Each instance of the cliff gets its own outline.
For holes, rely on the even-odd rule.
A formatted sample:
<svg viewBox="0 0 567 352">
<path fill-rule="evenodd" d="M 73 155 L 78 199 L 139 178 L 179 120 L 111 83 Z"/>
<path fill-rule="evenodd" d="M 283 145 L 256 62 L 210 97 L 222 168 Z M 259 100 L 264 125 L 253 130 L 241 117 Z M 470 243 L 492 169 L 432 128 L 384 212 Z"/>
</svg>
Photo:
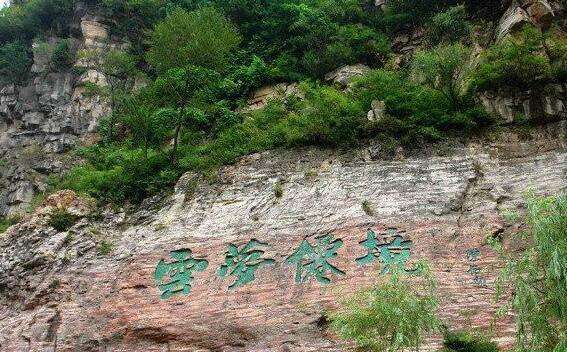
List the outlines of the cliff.
<svg viewBox="0 0 567 352">
<path fill-rule="evenodd" d="M 0 235 L 0 351 L 60 352 L 65 351 L 188 351 L 195 352 L 282 351 L 349 351 L 353 348 L 328 330 L 327 315 L 348 295 L 370 285 L 393 264 L 403 264 L 409 281 L 416 264 L 423 259 L 431 264 L 440 300 L 439 317 L 453 329 L 479 329 L 506 349 L 515 343 L 514 313 L 496 314 L 503 302 L 495 302 L 495 282 L 503 263 L 488 243 L 496 237 L 508 247 L 510 236 L 522 229 L 522 225 L 509 221 L 505 214 L 524 212 L 526 192 L 544 196 L 567 191 L 566 87 L 563 83 L 489 90 L 474 96 L 497 121 L 489 130 L 466 139 L 447 141 L 409 152 L 401 148 L 385 158 L 385 145 L 371 138 L 350 149 L 295 148 L 251 154 L 207 177 L 193 172 L 184 173 L 173 192 L 163 192 L 136 205 L 110 206 L 63 189 L 38 202 L 33 198 L 49 189 L 49 180 L 83 161 L 73 152 L 78 147 L 98 142 L 97 123 L 112 111 L 108 100 L 87 90 L 89 82 L 103 87 L 107 79 L 98 60 L 79 55 L 70 69 L 56 72 L 48 65 L 50 53 L 62 39 L 50 36 L 34 44 L 31 79 L 0 88 L 0 216 L 25 213 L 19 222 Z M 78 3 L 73 10 L 71 42 L 73 53 L 129 47 L 127 41 L 110 35 L 111 21 L 92 6 Z M 526 1 L 505 2 L 502 18 L 489 30 L 497 41 L 526 22 L 545 27 L 554 17 L 564 18 L 564 9 L 558 2 Z M 248 109 L 262 108 L 269 99 L 298 94 L 296 83 L 263 88 L 251 94 Z M 400 64 L 422 45 L 420 30 L 399 34 L 394 41 L 396 64 Z M 343 67 L 327 76 L 327 83 L 348 90 L 351 77 L 364 75 L 369 67 L 358 65 Z M 70 227 L 58 229 L 50 220 L 63 209 L 70 214 Z M 368 119 L 380 119 L 385 109 L 384 102 L 374 101 Z M 429 336 L 424 350 L 433 351 L 440 347 L 442 336 Z M 531 126 L 516 125 L 518 115 L 524 117 Z M 376 1 L 378 7 L 388 1 Z"/>
<path fill-rule="evenodd" d="M 497 141 L 476 143 L 454 148 L 448 155 L 414 157 L 398 161 L 371 160 L 377 146 L 341 153 L 310 149 L 286 152 L 269 152 L 248 157 L 234 166 L 223 168 L 213 183 L 196 182 L 193 174 L 183 176 L 171 197 L 149 201 L 134 213 L 94 212 L 92 205 L 65 191 L 49 197 L 43 207 L 12 228 L 1 238 L 0 287 L 2 291 L 0 345 L 6 351 L 341 351 L 346 349 L 326 329 L 325 313 L 349 293 L 372 283 L 378 273 L 378 259 L 369 257 L 368 236 L 375 236 L 377 246 L 391 250 L 392 260 L 404 260 L 408 271 L 418 258 L 430 261 L 439 284 L 441 301 L 440 316 L 456 328 L 475 327 L 492 331 L 501 345 L 511 345 L 515 328 L 510 316 L 495 320 L 494 281 L 501 263 L 486 241 L 493 236 L 505 238 L 518 229 L 502 216 L 509 211 L 521 211 L 526 189 L 541 195 L 556 193 L 566 188 L 567 159 L 564 123 L 540 132 L 530 141 L 519 141 L 514 134 L 506 133 Z M 69 231 L 59 232 L 45 224 L 56 207 L 66 207 L 81 218 Z M 175 263 L 187 265 L 187 280 L 169 287 L 166 273 L 175 269 Z M 227 258 L 241 258 L 247 269 L 222 266 L 234 262 Z M 431 338 L 429 346 L 438 346 L 439 338 Z M 312 266 L 307 258 L 321 258 Z M 274 192 L 275 184 L 281 185 L 281 192 Z"/>
</svg>

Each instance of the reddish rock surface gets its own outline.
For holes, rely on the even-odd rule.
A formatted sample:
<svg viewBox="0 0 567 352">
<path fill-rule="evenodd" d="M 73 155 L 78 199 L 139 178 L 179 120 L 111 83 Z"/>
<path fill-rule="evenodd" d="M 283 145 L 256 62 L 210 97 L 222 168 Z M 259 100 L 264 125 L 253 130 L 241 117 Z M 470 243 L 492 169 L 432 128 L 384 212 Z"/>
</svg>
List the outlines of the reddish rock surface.
<svg viewBox="0 0 567 352">
<path fill-rule="evenodd" d="M 518 229 L 503 219 L 503 211 L 521 211 L 526 189 L 541 195 L 554 194 L 566 188 L 567 156 L 563 134 L 558 139 L 543 135 L 530 142 L 518 142 L 513 136 L 500 143 L 469 145 L 442 156 L 409 157 L 402 161 L 373 160 L 376 145 L 344 154 L 309 149 L 290 152 L 272 152 L 255 155 L 221 171 L 218 180 L 210 184 L 196 182 L 195 176 L 185 175 L 172 196 L 147 202 L 143 208 L 131 213 L 97 212 L 68 192 L 47 201 L 45 206 L 0 237 L 0 351 L 349 351 L 349 346 L 337 340 L 326 327 L 325 314 L 348 294 L 373 283 L 380 270 L 378 262 L 360 267 L 355 260 L 368 253 L 361 243 L 371 228 L 382 242 L 390 242 L 394 233 L 413 243 L 407 269 L 420 259 L 428 260 L 439 283 L 440 316 L 450 329 L 477 328 L 493 336 L 503 347 L 513 343 L 514 325 L 511 316 L 495 318 L 494 283 L 501 262 L 487 244 L 489 236 L 507 236 Z M 303 283 L 295 282 L 296 266 L 285 261 L 305 239 L 314 246 L 316 237 L 329 234 L 343 242 L 329 262 L 345 274 L 328 274 L 331 284 L 323 284 L 312 278 Z M 171 263 L 170 251 L 190 249 L 194 258 L 207 259 L 207 269 L 194 271 L 191 292 L 162 300 L 154 276 L 158 262 Z M 231 290 L 235 276 L 221 277 L 218 270 L 225 262 L 225 253 L 232 243 L 240 248 L 253 239 L 267 244 L 261 257 L 275 260 L 258 266 L 254 281 Z M 51 209 L 63 205 L 84 217 L 67 232 L 59 233 L 45 224 Z M 432 351 L 439 343 L 439 336 L 430 337 L 426 348 Z M 276 197 L 274 184 L 282 184 L 282 196 Z"/>
</svg>

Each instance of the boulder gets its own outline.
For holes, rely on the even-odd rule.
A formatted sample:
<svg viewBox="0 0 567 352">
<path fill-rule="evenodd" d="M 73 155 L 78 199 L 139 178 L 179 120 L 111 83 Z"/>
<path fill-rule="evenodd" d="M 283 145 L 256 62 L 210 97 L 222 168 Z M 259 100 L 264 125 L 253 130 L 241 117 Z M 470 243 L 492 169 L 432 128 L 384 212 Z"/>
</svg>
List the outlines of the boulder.
<svg viewBox="0 0 567 352">
<path fill-rule="evenodd" d="M 363 64 L 358 64 L 354 65 L 344 66 L 324 76 L 326 81 L 335 83 L 343 88 L 347 88 L 352 82 L 355 78 L 362 77 L 370 71 L 369 67 Z"/>
<path fill-rule="evenodd" d="M 280 84 L 266 86 L 262 87 L 251 93 L 248 103 L 247 111 L 256 110 L 264 107 L 270 100 L 275 99 L 279 99 L 291 96 L 301 96 L 302 95 L 297 84 L 279 83 Z"/>
<path fill-rule="evenodd" d="M 516 2 L 514 1 L 507 10 L 502 17 L 498 25 L 496 32 L 497 39 L 499 40 L 503 38 L 508 34 L 517 30 L 521 28 L 526 24 L 531 24 L 532 22 L 531 18 L 527 12 Z"/>
<path fill-rule="evenodd" d="M 367 116 L 368 120 L 373 122 L 377 122 L 383 119 L 386 115 L 386 107 L 385 102 L 378 100 L 373 100 L 371 103 L 371 110 L 368 112 Z"/>
<path fill-rule="evenodd" d="M 536 0 L 531 3 L 527 9 L 527 13 L 531 16 L 532 20 L 539 25 L 544 28 L 548 28 L 551 24 L 554 16 L 554 11 L 550 5 L 547 0 Z"/>
</svg>

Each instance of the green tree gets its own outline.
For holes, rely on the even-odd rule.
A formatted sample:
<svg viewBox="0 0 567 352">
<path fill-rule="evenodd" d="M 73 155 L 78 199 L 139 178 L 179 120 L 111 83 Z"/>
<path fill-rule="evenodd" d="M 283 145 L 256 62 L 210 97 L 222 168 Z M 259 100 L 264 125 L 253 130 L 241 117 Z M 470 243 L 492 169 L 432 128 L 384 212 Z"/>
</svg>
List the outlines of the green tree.
<svg viewBox="0 0 567 352">
<path fill-rule="evenodd" d="M 106 98 L 110 104 L 110 114 L 106 120 L 106 124 L 101 125 L 101 129 L 107 140 L 113 140 L 115 137 L 115 127 L 124 106 L 124 102 L 128 99 L 133 84 L 132 80 L 138 78 L 143 77 L 143 73 L 137 69 L 136 65 L 137 61 L 135 57 L 123 51 L 114 49 L 106 52 L 96 51 L 90 54 L 88 59 L 98 62 L 98 70 L 104 74 L 105 80 L 100 86 L 92 85 L 87 86 L 90 94 L 97 94 Z"/>
<path fill-rule="evenodd" d="M 463 5 L 455 6 L 443 12 L 438 13 L 434 15 L 429 26 L 429 39 L 433 44 L 437 44 L 441 42 L 455 42 L 470 34 L 472 27 L 470 23 L 467 19 L 466 11 Z"/>
<path fill-rule="evenodd" d="M 28 72 L 32 62 L 29 56 L 28 48 L 20 42 L 13 42 L 0 46 L 0 83 L 16 83 L 20 82 L 27 77 Z"/>
<path fill-rule="evenodd" d="M 412 62 L 412 78 L 420 84 L 424 84 L 438 91 L 443 94 L 454 108 L 458 108 L 462 101 L 462 96 L 459 81 L 466 67 L 468 57 L 470 50 L 463 45 L 459 43 L 450 45 L 442 45 L 428 51 L 418 51 L 415 55 Z"/>
<path fill-rule="evenodd" d="M 515 313 L 517 325 L 517 346 L 521 351 L 562 352 L 567 350 L 567 290 L 567 195 L 561 194 L 555 197 L 541 198 L 532 197 L 528 202 L 526 219 L 527 230 L 514 237 L 512 243 L 522 245 L 528 244 L 526 250 L 515 253 L 507 253 L 500 244 L 496 242 L 496 247 L 507 262 L 497 286 L 500 294 L 507 292 L 506 288 L 511 288 L 512 296 L 506 308 L 511 308 Z"/>
<path fill-rule="evenodd" d="M 152 94 L 158 106 L 162 107 L 160 114 L 163 118 L 164 123 L 173 128 L 173 141 L 172 156 L 176 159 L 182 129 L 187 128 L 193 131 L 206 131 L 210 129 L 212 124 L 211 108 L 220 97 L 223 86 L 223 81 L 219 73 L 213 70 L 197 66 L 189 66 L 184 68 L 173 68 L 158 77 L 150 88 Z"/>
<path fill-rule="evenodd" d="M 371 288 L 360 291 L 343 303 L 340 310 L 330 315 L 331 327 L 343 338 L 354 341 L 357 347 L 363 350 L 380 352 L 397 351 L 413 348 L 417 350 L 423 341 L 425 334 L 439 330 L 440 323 L 434 312 L 438 304 L 434 294 L 435 283 L 429 274 L 425 274 L 420 285 L 415 282 L 411 283 L 401 278 L 399 272 L 395 272 Z"/>
<path fill-rule="evenodd" d="M 206 68 L 220 70 L 227 64 L 228 54 L 237 47 L 240 42 L 240 38 L 234 26 L 220 13 L 212 7 L 205 7 L 192 12 L 188 12 L 180 8 L 176 9 L 164 20 L 156 25 L 150 36 L 150 48 L 146 55 L 147 61 L 160 72 L 166 72 L 168 69 L 190 65 L 201 66 Z"/>
<path fill-rule="evenodd" d="M 71 50 L 71 46 L 69 40 L 64 40 L 57 44 L 53 52 L 50 59 L 52 65 L 54 69 L 59 70 L 64 70 L 70 68 L 74 64 L 75 58 Z"/>
</svg>

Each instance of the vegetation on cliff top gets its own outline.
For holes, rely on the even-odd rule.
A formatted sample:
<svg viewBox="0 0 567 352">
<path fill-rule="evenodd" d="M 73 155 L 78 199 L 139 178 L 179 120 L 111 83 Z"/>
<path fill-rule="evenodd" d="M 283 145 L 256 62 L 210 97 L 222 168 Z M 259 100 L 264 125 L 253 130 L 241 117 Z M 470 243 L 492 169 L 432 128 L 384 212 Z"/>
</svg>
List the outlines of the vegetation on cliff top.
<svg viewBox="0 0 567 352">
<path fill-rule="evenodd" d="M 107 87 L 86 86 L 88 92 L 105 96 L 111 103 L 113 112 L 100 123 L 101 144 L 79 151 L 87 163 L 72 170 L 60 185 L 112 202 L 137 201 L 172 186 L 183 172 L 190 170 L 207 172 L 247 154 L 268 149 L 306 145 L 350 147 L 370 137 L 381 139 L 386 154 L 401 145 L 411 148 L 452 136 L 465 136 L 490 123 L 489 117 L 475 102 L 472 95 L 487 88 L 525 83 L 530 75 L 537 74 L 537 85 L 565 76 L 566 45 L 564 40 L 533 28 L 507 41 L 494 45 L 483 55 L 476 69 L 467 64 L 471 53 L 473 21 L 492 20 L 493 13 L 501 13 L 502 9 L 491 2 L 440 0 L 392 0 L 384 11 L 369 0 L 291 0 L 277 1 L 245 0 L 100 0 L 91 0 L 87 5 L 96 6 L 114 20 L 112 31 L 115 36 L 127 38 L 131 44 L 128 52 L 109 51 L 101 54 L 101 70 L 110 82 Z M 66 38 L 71 32 L 68 19 L 74 5 L 73 0 L 32 0 L 0 10 L 0 76 L 5 83 L 23 80 L 31 64 L 29 44 L 32 39 L 45 33 Z M 271 103 L 262 110 L 246 112 L 246 98 L 251 91 L 264 85 L 280 82 L 301 82 L 299 93 Z M 343 65 L 365 63 L 374 70 L 347 91 L 322 84 L 321 80 L 325 74 Z M 392 51 L 392 43 L 398 31 L 425 27 L 424 44 L 409 62 L 398 63 Z M 73 59 L 68 41 L 62 41 L 51 55 L 52 67 L 58 70 L 68 69 Z M 370 121 L 366 115 L 375 100 L 384 101 L 385 115 Z M 147 86 L 133 93 L 127 83 L 134 76 L 145 80 Z M 489 15 L 478 12 L 480 5 L 494 9 Z M 541 47 L 548 49 L 545 56 L 540 55 Z"/>
</svg>

